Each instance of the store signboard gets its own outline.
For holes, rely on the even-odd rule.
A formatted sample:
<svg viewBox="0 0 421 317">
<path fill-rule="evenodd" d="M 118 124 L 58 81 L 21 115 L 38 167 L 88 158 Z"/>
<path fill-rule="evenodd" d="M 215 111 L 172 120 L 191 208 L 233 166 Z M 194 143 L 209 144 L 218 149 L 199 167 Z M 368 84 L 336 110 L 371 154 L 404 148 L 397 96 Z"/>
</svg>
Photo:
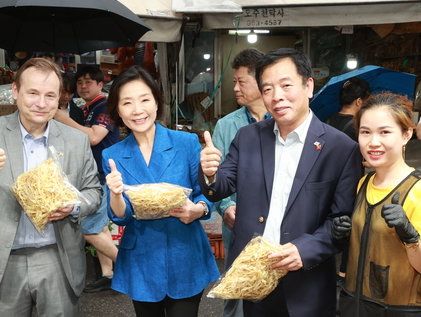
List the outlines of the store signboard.
<svg viewBox="0 0 421 317">
<path fill-rule="evenodd" d="M 259 0 L 259 5 L 270 6 L 276 5 L 291 6 L 305 6 L 328 5 L 339 5 L 361 3 L 363 4 L 368 3 L 375 3 L 394 2 L 398 2 L 403 0 Z M 256 4 L 256 0 L 236 0 L 234 1 L 243 7 L 241 8 L 250 7 L 254 7 Z"/>
<path fill-rule="evenodd" d="M 238 28 L 264 28 L 281 26 L 284 15 L 284 8 L 268 7 L 262 8 L 245 8 L 240 16 Z"/>
<path fill-rule="evenodd" d="M 339 26 L 376 24 L 393 23 L 419 22 L 421 14 L 421 1 L 400 1 L 385 3 L 373 3 L 369 2 L 362 4 L 355 4 L 353 1 L 348 4 L 338 5 L 329 5 L 330 1 L 326 1 L 326 5 L 316 5 L 282 6 L 281 1 L 277 1 L 276 5 L 271 3 L 268 7 L 263 7 L 264 4 L 254 0 L 260 7 L 243 7 L 243 12 L 240 14 L 225 14 L 221 13 L 215 14 L 208 13 L 203 15 L 203 26 L 209 29 L 233 29 L 233 27 L 246 28 L 293 27 Z M 344 31 L 352 31 L 349 29 L 344 29 Z"/>
</svg>

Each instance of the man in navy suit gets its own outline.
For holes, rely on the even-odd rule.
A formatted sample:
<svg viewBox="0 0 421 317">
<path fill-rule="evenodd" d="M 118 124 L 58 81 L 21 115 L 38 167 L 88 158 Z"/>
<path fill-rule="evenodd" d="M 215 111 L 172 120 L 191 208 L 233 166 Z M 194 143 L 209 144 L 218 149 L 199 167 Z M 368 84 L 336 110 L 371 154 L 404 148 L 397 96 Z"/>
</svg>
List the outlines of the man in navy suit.
<svg viewBox="0 0 421 317">
<path fill-rule="evenodd" d="M 314 84 L 309 59 L 302 53 L 290 48 L 281 48 L 265 55 L 256 67 L 256 78 L 267 110 L 272 114 L 272 119 L 245 126 L 239 130 L 230 147 L 229 153 L 221 165 L 221 154 L 213 145 L 209 133 L 205 133 L 206 146 L 201 153 L 201 172 L 199 176 L 203 192 L 213 202 L 237 192 L 237 210 L 233 233 L 233 242 L 229 253 L 228 264 L 232 262 L 256 233 L 262 235 L 270 241 L 284 246 L 283 250 L 269 255 L 276 261 L 272 269 L 285 269 L 290 272 L 280 281 L 278 286 L 267 298 L 257 303 L 244 301 L 244 316 L 259 316 L 324 317 L 335 316 L 335 260 L 334 255 L 337 251 L 331 235 L 332 218 L 338 215 L 351 214 L 358 180 L 360 176 L 361 159 L 357 144 L 343 133 L 321 122 L 309 109 L 309 100 L 313 95 Z"/>
</svg>

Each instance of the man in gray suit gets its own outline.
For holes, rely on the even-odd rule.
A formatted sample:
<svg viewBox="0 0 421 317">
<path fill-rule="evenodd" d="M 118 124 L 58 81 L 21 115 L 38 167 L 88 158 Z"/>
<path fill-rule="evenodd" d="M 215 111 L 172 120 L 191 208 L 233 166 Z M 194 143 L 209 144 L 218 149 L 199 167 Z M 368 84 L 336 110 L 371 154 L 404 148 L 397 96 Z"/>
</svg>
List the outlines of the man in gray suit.
<svg viewBox="0 0 421 317">
<path fill-rule="evenodd" d="M 100 186 L 97 174 L 97 168 L 93 158 L 88 139 L 83 133 L 57 122 L 52 119 L 58 107 L 58 102 L 62 85 L 60 71 L 54 63 L 42 58 L 33 58 L 24 63 L 17 73 L 12 88 L 13 96 L 17 103 L 18 111 L 10 115 L 0 118 L 0 146 L 8 157 L 0 173 L 0 242 L 0 316 L 30 316 L 34 306 L 39 316 L 77 316 L 79 312 L 78 300 L 84 286 L 86 269 L 84 243 L 79 226 L 79 216 L 90 213 L 97 209 L 100 197 Z M 80 206 L 70 205 L 55 210 L 50 216 L 45 231 L 41 234 L 34 227 L 11 192 L 10 187 L 20 174 L 37 166 L 48 157 L 48 146 L 53 146 L 61 156 L 61 165 L 70 182 L 81 192 L 86 199 Z"/>
</svg>

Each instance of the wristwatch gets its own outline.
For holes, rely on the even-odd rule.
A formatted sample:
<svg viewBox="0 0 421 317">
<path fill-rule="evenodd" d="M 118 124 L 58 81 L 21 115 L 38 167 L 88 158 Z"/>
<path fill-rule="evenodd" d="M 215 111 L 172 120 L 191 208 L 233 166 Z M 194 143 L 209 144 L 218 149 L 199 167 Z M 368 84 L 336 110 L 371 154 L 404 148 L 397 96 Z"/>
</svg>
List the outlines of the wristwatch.
<svg viewBox="0 0 421 317">
<path fill-rule="evenodd" d="M 204 201 L 198 201 L 198 203 L 202 205 L 204 208 L 204 213 L 202 217 L 207 216 L 209 213 L 209 209 L 207 205 Z"/>
</svg>

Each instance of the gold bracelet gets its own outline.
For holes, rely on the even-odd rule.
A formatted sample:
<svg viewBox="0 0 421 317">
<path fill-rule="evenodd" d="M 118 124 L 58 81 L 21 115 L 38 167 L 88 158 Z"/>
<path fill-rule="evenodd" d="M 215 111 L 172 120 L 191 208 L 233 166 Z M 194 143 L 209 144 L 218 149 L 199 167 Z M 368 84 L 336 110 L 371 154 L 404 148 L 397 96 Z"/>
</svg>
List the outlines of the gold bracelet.
<svg viewBox="0 0 421 317">
<path fill-rule="evenodd" d="M 411 243 L 407 243 L 403 242 L 404 245 L 406 249 L 413 250 L 415 250 L 419 248 L 420 242 L 421 241 L 416 241 L 418 242 Z"/>
</svg>

